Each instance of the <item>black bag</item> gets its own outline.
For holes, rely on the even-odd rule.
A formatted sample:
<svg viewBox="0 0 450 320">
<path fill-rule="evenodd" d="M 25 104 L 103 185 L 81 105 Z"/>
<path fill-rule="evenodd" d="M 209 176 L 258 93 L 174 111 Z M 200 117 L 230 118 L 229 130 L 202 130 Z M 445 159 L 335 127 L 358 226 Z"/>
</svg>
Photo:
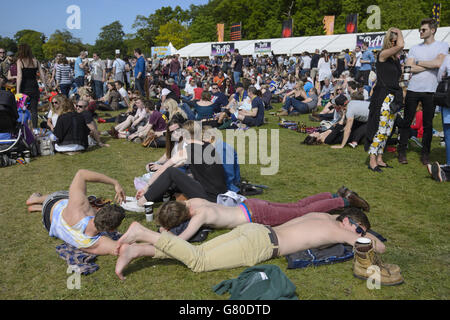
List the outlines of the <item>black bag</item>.
<svg viewBox="0 0 450 320">
<path fill-rule="evenodd" d="M 450 108 L 450 75 L 449 77 L 443 78 L 439 83 L 435 93 L 433 95 L 433 104 L 436 106 Z"/>
</svg>

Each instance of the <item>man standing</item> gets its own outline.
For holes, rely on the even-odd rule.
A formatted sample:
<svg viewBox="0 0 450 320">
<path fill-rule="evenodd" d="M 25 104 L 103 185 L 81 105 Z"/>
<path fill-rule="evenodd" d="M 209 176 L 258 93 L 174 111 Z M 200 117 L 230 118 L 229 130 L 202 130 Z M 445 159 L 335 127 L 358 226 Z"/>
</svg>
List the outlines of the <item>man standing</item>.
<svg viewBox="0 0 450 320">
<path fill-rule="evenodd" d="M 314 55 L 313 53 L 313 57 L 311 59 L 311 63 L 310 68 L 311 66 L 311 72 L 310 74 L 313 81 L 315 84 L 316 78 L 316 76 L 318 72 L 318 62 L 320 58 L 320 53 L 319 49 L 316 49 Z"/>
<path fill-rule="evenodd" d="M 236 84 L 240 82 L 240 78 L 242 74 L 243 60 L 242 56 L 239 54 L 239 50 L 235 48 L 234 53 L 234 58 L 233 65 L 234 63 L 233 73 L 234 83 Z"/>
<path fill-rule="evenodd" d="M 173 78 L 175 83 L 178 85 L 179 83 L 179 74 L 181 67 L 179 60 L 177 55 L 175 55 L 171 60 L 169 67 L 169 74 L 170 78 Z"/>
<path fill-rule="evenodd" d="M 112 70 L 112 72 L 114 76 L 114 81 L 118 81 L 125 82 L 125 76 L 124 78 L 125 72 L 126 62 L 121 59 L 119 54 L 116 54 L 115 59 L 113 63 Z"/>
<path fill-rule="evenodd" d="M 146 66 L 145 59 L 140 48 L 136 48 L 134 51 L 134 55 L 137 59 L 134 71 L 136 89 L 139 90 L 140 94 L 145 97 L 146 95 L 145 88 Z"/>
<path fill-rule="evenodd" d="M 409 82 L 405 102 L 404 120 L 400 125 L 400 139 L 398 149 L 398 161 L 403 164 L 407 164 L 406 151 L 409 135 L 409 128 L 414 118 L 418 102 L 422 102 L 423 116 L 423 126 L 424 130 L 422 142 L 421 162 L 425 165 L 430 164 L 429 155 L 431 147 L 432 135 L 432 127 L 435 110 L 432 98 L 433 94 L 436 90 L 438 84 L 437 77 L 438 71 L 449 50 L 449 45 L 445 42 L 436 41 L 434 37 L 437 30 L 437 22 L 433 19 L 425 19 L 421 21 L 420 33 L 420 37 L 424 42 L 411 48 L 409 52 L 409 56 L 406 62 L 406 66 L 411 66 L 412 77 Z"/>
<path fill-rule="evenodd" d="M 375 61 L 374 55 L 373 55 L 372 51 L 368 49 L 369 45 L 366 41 L 363 44 L 363 51 L 360 62 L 361 64 L 359 75 L 357 76 L 356 80 L 363 83 L 364 85 L 368 85 L 368 80 L 370 72 L 372 69 L 372 65 Z"/>
<path fill-rule="evenodd" d="M 101 60 L 99 55 L 97 53 L 93 53 L 93 61 L 91 64 L 91 71 L 93 83 L 94 90 L 96 97 L 96 99 L 99 99 L 103 97 L 103 84 L 106 80 L 106 67 L 104 61 Z"/>
<path fill-rule="evenodd" d="M 86 51 L 80 51 L 80 56 L 76 59 L 75 64 L 74 70 L 75 76 L 75 83 L 78 88 L 82 87 L 84 86 L 85 68 L 87 67 L 88 63 L 87 55 Z"/>
</svg>

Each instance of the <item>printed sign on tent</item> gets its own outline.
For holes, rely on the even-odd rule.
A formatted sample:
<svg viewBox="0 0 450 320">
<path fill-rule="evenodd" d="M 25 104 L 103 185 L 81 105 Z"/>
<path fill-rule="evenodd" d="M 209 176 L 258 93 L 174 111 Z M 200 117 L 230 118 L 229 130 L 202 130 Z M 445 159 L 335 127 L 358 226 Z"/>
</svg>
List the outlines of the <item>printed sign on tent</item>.
<svg viewBox="0 0 450 320">
<path fill-rule="evenodd" d="M 211 56 L 222 56 L 227 54 L 228 53 L 234 54 L 234 43 L 221 43 L 219 44 L 211 44 Z"/>
<path fill-rule="evenodd" d="M 257 53 L 267 53 L 271 52 L 271 42 L 255 42 L 255 48 L 254 52 Z"/>
<path fill-rule="evenodd" d="M 377 33 L 373 34 L 368 34 L 358 35 L 357 38 L 357 44 L 355 45 L 362 47 L 363 42 L 368 42 L 369 44 L 369 50 L 381 50 L 383 44 L 385 33 Z"/>
<path fill-rule="evenodd" d="M 163 58 L 171 54 L 171 51 L 169 46 L 165 47 L 152 47 L 151 50 L 151 54 L 152 58 L 156 53 L 157 57 L 158 58 Z"/>
</svg>

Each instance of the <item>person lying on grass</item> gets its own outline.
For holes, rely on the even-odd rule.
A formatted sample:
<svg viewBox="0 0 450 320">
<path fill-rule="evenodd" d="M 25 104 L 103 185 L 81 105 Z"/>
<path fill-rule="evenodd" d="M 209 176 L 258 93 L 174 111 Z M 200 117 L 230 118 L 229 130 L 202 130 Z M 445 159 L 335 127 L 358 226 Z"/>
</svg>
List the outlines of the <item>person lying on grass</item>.
<svg viewBox="0 0 450 320">
<path fill-rule="evenodd" d="M 358 238 L 365 236 L 371 240 L 375 251 L 381 253 L 385 251 L 384 244 L 371 235 L 366 233 L 370 227 L 370 223 L 367 217 L 359 208 L 346 208 L 340 216 L 314 212 L 289 221 L 273 228 L 255 223 L 246 223 L 228 232 L 196 246 L 168 232 L 159 233 L 145 228 L 137 222 L 133 222 L 126 233 L 118 240 L 117 245 L 118 258 L 115 271 L 117 275 L 121 280 L 125 279 L 123 272 L 127 265 L 135 258 L 146 256 L 162 259 L 175 259 L 183 263 L 194 272 L 202 272 L 248 266 L 252 266 L 270 259 L 308 249 L 329 246 L 333 244 L 346 243 L 353 246 Z"/>
<path fill-rule="evenodd" d="M 369 204 L 354 192 L 344 187 L 338 190 L 336 194 L 326 193 L 322 193 L 305 198 L 293 203 L 276 203 L 258 199 L 247 199 L 237 207 L 229 207 L 210 202 L 206 200 L 197 198 L 188 200 L 184 202 L 173 201 L 164 203 L 160 208 L 157 214 L 158 221 L 161 226 L 160 231 L 167 231 L 189 220 L 188 227 L 178 236 L 185 240 L 189 240 L 204 225 L 214 229 L 233 228 L 246 223 L 251 222 L 272 226 L 277 226 L 295 218 L 302 216 L 311 212 L 330 212 L 351 206 L 360 208 L 366 211 L 370 210 Z"/>
<path fill-rule="evenodd" d="M 86 186 L 87 182 L 96 182 L 113 185 L 116 193 L 115 200 L 118 203 L 124 202 L 125 194 L 118 181 L 102 174 L 82 169 L 77 172 L 73 179 L 68 192 L 64 191 L 55 192 L 49 195 L 42 195 L 38 193 L 32 194 L 26 203 L 28 206 L 28 212 L 41 211 L 43 224 L 51 237 L 56 237 L 77 248 L 85 252 L 98 255 L 116 255 L 116 242 L 105 236 L 100 236 L 100 233 L 105 231 L 110 232 L 115 231 L 119 226 L 125 216 L 124 209 L 119 206 L 114 204 L 106 205 L 96 212 L 89 202 L 86 192 Z"/>
</svg>

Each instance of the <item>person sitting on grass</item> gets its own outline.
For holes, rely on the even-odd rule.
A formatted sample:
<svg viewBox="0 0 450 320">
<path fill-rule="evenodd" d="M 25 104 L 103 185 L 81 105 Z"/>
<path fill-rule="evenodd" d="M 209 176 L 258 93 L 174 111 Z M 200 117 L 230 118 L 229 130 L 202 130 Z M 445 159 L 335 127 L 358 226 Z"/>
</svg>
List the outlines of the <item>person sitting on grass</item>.
<svg viewBox="0 0 450 320">
<path fill-rule="evenodd" d="M 131 134 L 126 138 L 130 141 L 141 142 L 148 136 L 151 131 L 158 137 L 162 137 L 167 127 L 166 117 L 162 113 L 155 109 L 155 106 L 153 102 L 149 100 L 145 100 L 145 108 L 148 115 L 147 117 L 148 119 L 145 124 L 138 127 L 136 132 Z"/>
<path fill-rule="evenodd" d="M 242 110 L 238 112 L 237 118 L 246 126 L 251 127 L 260 126 L 264 124 L 264 115 L 265 109 L 264 104 L 261 98 L 261 92 L 251 85 L 248 89 L 248 95 L 251 100 L 252 109 L 249 111 Z"/>
<path fill-rule="evenodd" d="M 370 223 L 366 215 L 360 210 L 356 208 L 346 208 L 340 216 L 314 212 L 296 218 L 273 228 L 255 223 L 245 223 L 228 232 L 196 246 L 168 232 L 159 233 L 145 228 L 137 222 L 133 222 L 126 233 L 118 240 L 117 247 L 118 256 L 115 273 L 121 280 L 125 279 L 123 273 L 127 265 L 133 260 L 139 257 L 146 256 L 162 259 L 174 259 L 179 261 L 195 272 L 203 272 L 248 266 L 252 266 L 267 260 L 309 249 L 329 246 L 334 244 L 345 243 L 355 247 L 355 258 L 353 266 L 353 275 L 363 279 L 368 279 L 368 266 L 377 265 L 380 269 L 380 284 L 387 285 L 396 285 L 404 282 L 398 266 L 385 264 L 380 261 L 377 254 L 385 252 L 385 245 L 370 234 L 365 234 L 370 228 Z M 360 246 L 359 241 L 368 243 Z"/>
<path fill-rule="evenodd" d="M 145 108 L 144 99 L 143 97 L 140 97 L 135 100 L 135 104 L 137 108 L 134 115 L 129 115 L 126 120 L 120 123 L 114 127 L 113 125 L 108 133 L 115 138 L 127 138 L 127 129 L 132 128 L 137 129 L 137 126 L 144 125 L 147 119 L 147 112 Z"/>
<path fill-rule="evenodd" d="M 124 209 L 117 205 L 113 204 L 107 204 L 96 212 L 89 202 L 86 192 L 87 182 L 93 182 L 113 185 L 116 193 L 114 200 L 118 203 L 122 203 L 125 199 L 125 194 L 121 186 L 118 181 L 100 173 L 82 169 L 77 171 L 71 183 L 69 191 L 61 191 L 53 193 L 49 195 L 42 195 L 38 193 L 32 194 L 26 202 L 29 212 L 42 212 L 42 222 L 45 228 L 51 237 L 56 237 L 81 250 L 88 253 L 98 255 L 116 255 L 116 242 L 107 237 L 100 235 L 101 232 L 111 232 L 116 230 L 120 225 L 125 216 Z"/>
<path fill-rule="evenodd" d="M 335 194 L 327 193 L 317 194 L 292 203 L 276 203 L 258 199 L 247 199 L 237 207 L 229 207 L 207 201 L 207 200 L 197 198 L 188 200 L 184 202 L 172 201 L 164 203 L 160 208 L 157 214 L 157 220 L 161 226 L 160 231 L 167 231 L 189 220 L 188 227 L 178 236 L 185 240 L 189 240 L 204 224 L 213 229 L 233 228 L 246 223 L 251 222 L 272 226 L 277 226 L 295 218 L 302 216 L 311 212 L 331 212 L 351 206 L 360 208 L 366 211 L 370 210 L 369 204 L 356 193 L 342 186 Z"/>
<path fill-rule="evenodd" d="M 101 141 L 100 136 L 97 125 L 92 116 L 92 114 L 88 109 L 88 105 L 90 104 L 84 100 L 80 99 L 76 104 L 76 111 L 81 114 L 82 114 L 85 120 L 86 124 L 90 131 L 89 136 L 90 140 L 91 138 L 95 142 L 94 145 L 96 144 L 101 147 L 107 147 L 111 146 L 109 144 L 105 144 Z"/>
</svg>

